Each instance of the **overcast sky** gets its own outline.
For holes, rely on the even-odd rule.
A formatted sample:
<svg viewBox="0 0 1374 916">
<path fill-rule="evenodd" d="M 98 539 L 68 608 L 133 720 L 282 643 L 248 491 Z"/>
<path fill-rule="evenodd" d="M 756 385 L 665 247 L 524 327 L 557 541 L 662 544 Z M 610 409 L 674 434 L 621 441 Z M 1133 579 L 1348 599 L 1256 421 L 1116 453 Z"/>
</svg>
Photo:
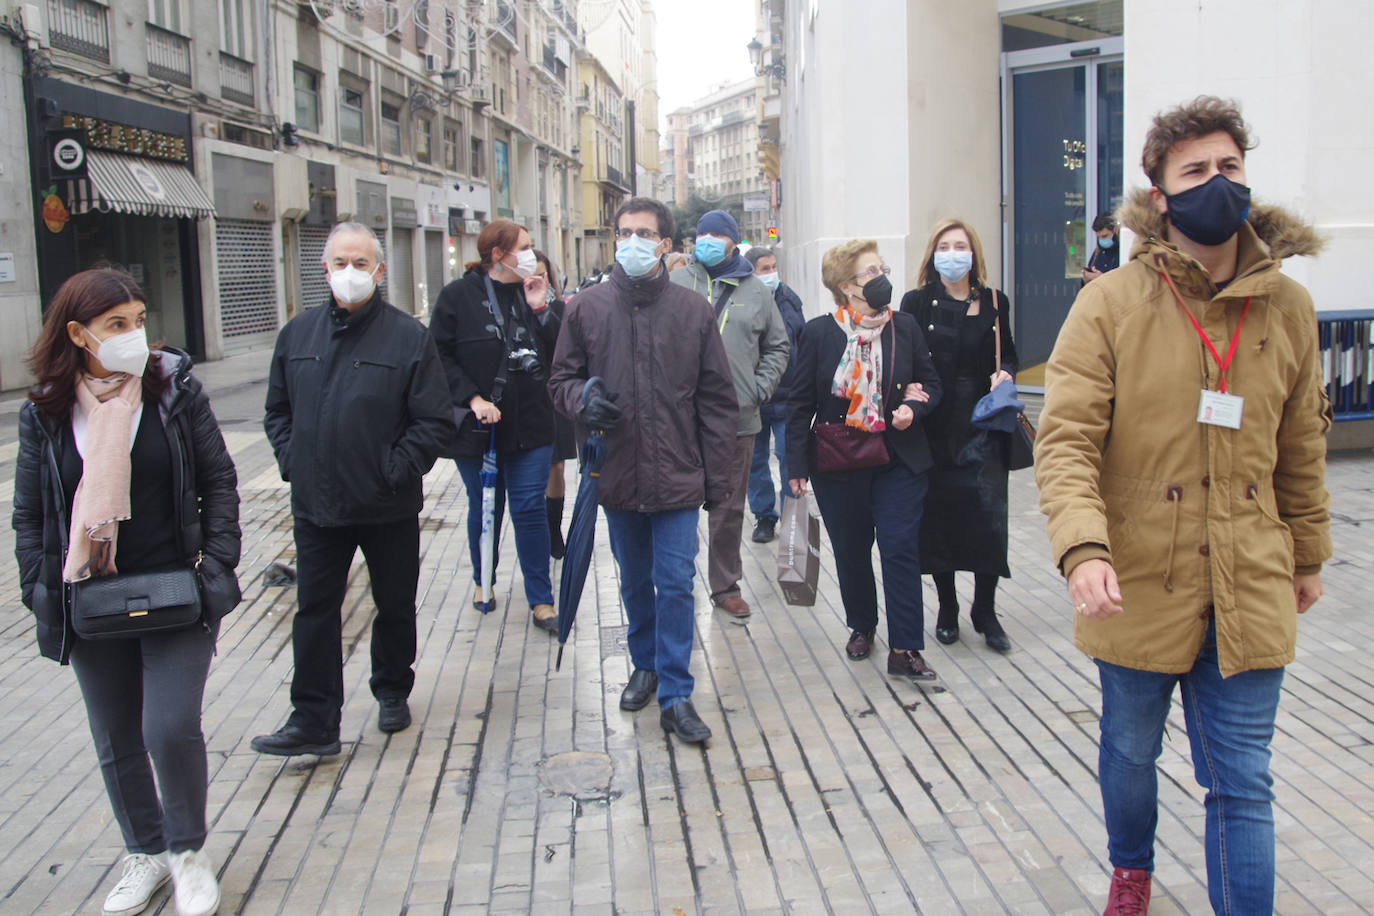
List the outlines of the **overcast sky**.
<svg viewBox="0 0 1374 916">
<path fill-rule="evenodd" d="M 654 0 L 657 22 L 658 89 L 661 121 L 672 111 L 708 94 L 722 83 L 739 81 L 752 76 L 752 70 L 746 46 L 754 36 L 754 4 L 749 0 Z"/>
</svg>

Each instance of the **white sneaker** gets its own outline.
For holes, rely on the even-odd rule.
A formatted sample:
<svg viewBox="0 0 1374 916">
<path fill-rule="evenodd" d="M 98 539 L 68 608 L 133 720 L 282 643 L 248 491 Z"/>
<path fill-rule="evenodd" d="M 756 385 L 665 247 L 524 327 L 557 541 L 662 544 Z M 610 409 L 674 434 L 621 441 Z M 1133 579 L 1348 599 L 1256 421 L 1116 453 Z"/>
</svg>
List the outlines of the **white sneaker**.
<svg viewBox="0 0 1374 916">
<path fill-rule="evenodd" d="M 175 891 L 176 910 L 179 916 L 209 916 L 217 911 L 221 899 L 215 871 L 207 854 L 203 849 L 170 854 L 170 865 Z"/>
<path fill-rule="evenodd" d="M 145 910 L 152 897 L 170 878 L 170 870 L 164 854 L 130 854 L 125 857 L 123 873 L 119 881 L 106 897 L 103 907 L 103 916 L 132 916 Z"/>
</svg>

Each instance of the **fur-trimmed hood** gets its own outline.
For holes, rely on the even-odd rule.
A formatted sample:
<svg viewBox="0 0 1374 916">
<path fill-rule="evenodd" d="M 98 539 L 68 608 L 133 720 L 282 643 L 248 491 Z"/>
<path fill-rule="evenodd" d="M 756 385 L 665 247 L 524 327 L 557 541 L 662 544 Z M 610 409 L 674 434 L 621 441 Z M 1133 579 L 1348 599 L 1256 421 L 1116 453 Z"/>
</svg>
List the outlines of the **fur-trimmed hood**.
<svg viewBox="0 0 1374 916">
<path fill-rule="evenodd" d="M 1280 206 L 1256 202 L 1252 206 L 1247 220 L 1274 259 L 1281 260 L 1294 255 L 1317 255 L 1326 241 L 1310 224 Z M 1157 211 L 1146 189 L 1137 189 L 1128 193 L 1116 213 L 1120 224 L 1130 229 L 1137 237 L 1132 253 L 1133 258 L 1144 243 L 1153 238 L 1163 240 L 1165 235 L 1165 216 Z"/>
</svg>

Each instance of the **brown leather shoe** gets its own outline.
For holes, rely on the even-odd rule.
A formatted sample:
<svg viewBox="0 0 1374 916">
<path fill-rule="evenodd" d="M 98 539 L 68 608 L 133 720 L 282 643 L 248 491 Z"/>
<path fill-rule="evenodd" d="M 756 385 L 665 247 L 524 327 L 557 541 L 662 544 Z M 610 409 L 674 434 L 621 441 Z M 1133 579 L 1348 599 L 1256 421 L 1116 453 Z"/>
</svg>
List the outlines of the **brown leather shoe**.
<svg viewBox="0 0 1374 916">
<path fill-rule="evenodd" d="M 552 604 L 538 604 L 533 606 L 532 611 L 533 622 L 536 627 L 551 633 L 558 633 L 558 615 Z"/>
<path fill-rule="evenodd" d="M 871 631 L 865 632 L 854 630 L 846 646 L 846 653 L 851 660 L 861 660 L 869 656 L 872 648 L 875 632 Z"/>
<path fill-rule="evenodd" d="M 936 681 L 937 675 L 916 650 L 893 650 L 889 652 L 887 667 L 888 674 L 893 675 L 903 676 L 915 681 Z"/>
<path fill-rule="evenodd" d="M 751 609 L 748 603 L 739 595 L 735 595 L 716 602 L 716 607 L 721 609 L 731 616 L 737 619 L 746 619 L 750 617 L 751 613 Z"/>
</svg>

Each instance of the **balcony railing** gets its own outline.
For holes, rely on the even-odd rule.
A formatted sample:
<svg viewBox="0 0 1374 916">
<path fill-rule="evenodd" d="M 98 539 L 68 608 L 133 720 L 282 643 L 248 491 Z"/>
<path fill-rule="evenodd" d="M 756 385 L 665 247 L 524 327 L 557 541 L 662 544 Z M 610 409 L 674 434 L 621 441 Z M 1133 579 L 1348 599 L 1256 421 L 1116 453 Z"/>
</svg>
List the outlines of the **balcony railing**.
<svg viewBox="0 0 1374 916">
<path fill-rule="evenodd" d="M 494 13 L 497 25 L 506 32 L 512 42 L 518 42 L 517 28 L 513 4 L 499 0 L 494 3 Z"/>
<path fill-rule="evenodd" d="M 615 167 L 607 165 L 606 170 L 606 175 L 609 182 L 618 186 L 625 186 L 621 171 Z"/>
<path fill-rule="evenodd" d="M 108 15 L 106 7 L 89 0 L 48 0 L 47 6 L 50 41 L 54 47 L 107 63 L 109 59 Z"/>
<path fill-rule="evenodd" d="M 251 106 L 255 104 L 254 69 L 253 64 L 222 51 L 220 57 L 220 76 L 221 94 L 223 98 Z"/>
<path fill-rule="evenodd" d="M 192 87 L 190 39 L 149 23 L 146 25 L 147 33 L 148 74 L 151 78 L 177 84 L 188 88 Z"/>
</svg>

